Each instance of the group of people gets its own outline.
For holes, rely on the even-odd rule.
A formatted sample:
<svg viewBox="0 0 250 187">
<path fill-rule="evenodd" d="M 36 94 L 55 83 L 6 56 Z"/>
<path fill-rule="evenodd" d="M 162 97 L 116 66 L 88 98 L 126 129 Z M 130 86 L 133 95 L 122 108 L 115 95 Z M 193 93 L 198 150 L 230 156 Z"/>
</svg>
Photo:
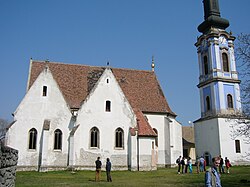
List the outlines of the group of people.
<svg viewBox="0 0 250 187">
<path fill-rule="evenodd" d="M 197 173 L 204 172 L 205 170 L 205 186 L 208 187 L 221 187 L 220 174 L 225 173 L 230 173 L 229 169 L 230 171 L 231 164 L 228 158 L 226 156 L 224 161 L 220 154 L 219 156 L 212 158 L 212 164 L 210 168 L 206 169 L 206 165 L 207 165 L 206 161 L 203 157 L 197 158 L 196 163 L 197 169 Z M 190 157 L 187 158 L 179 156 L 179 158 L 177 158 L 176 162 L 178 165 L 178 174 L 183 173 L 187 173 L 187 169 L 189 168 L 189 172 L 192 173 L 192 162 Z M 226 167 L 226 171 L 224 170 L 224 166 Z"/>
<path fill-rule="evenodd" d="M 100 181 L 101 175 L 101 171 L 102 163 L 99 156 L 98 158 L 97 156 L 97 160 L 95 161 L 96 169 L 95 181 L 98 181 L 96 182 Z M 111 173 L 111 163 L 109 158 L 107 158 L 106 161 L 106 168 L 105 166 L 106 170 L 107 180 L 108 182 L 112 182 Z"/>
<path fill-rule="evenodd" d="M 221 187 L 220 174 L 225 173 L 224 168 L 224 161 L 220 154 L 219 156 L 212 158 L 212 164 L 211 168 L 210 168 L 206 171 L 205 178 L 205 186 L 208 187 Z M 231 164 L 228 158 L 226 156 L 225 159 L 226 173 L 229 173 L 229 170 L 231 166 Z M 219 167 L 219 172 L 218 170 Z"/>
<path fill-rule="evenodd" d="M 223 159 L 221 156 L 222 155 L 219 155 L 220 159 L 219 172 L 220 174 L 224 173 L 228 173 L 229 175 L 230 171 L 231 164 L 228 158 L 226 156 L 225 158 L 225 162 Z M 226 172 L 224 168 L 224 167 L 226 167 Z"/>
<path fill-rule="evenodd" d="M 179 156 L 179 158 L 177 158 L 176 162 L 178 165 L 178 174 L 182 173 L 183 174 L 188 172 L 188 168 L 189 169 L 189 173 L 192 173 L 193 172 L 192 165 L 192 159 L 189 157 L 187 158 Z"/>
</svg>

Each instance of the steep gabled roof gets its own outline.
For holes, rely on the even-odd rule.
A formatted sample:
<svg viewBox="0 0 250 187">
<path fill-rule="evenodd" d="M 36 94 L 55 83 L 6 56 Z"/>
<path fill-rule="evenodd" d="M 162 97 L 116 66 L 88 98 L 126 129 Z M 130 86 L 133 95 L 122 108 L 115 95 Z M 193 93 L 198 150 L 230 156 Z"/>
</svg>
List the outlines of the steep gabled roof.
<svg viewBox="0 0 250 187">
<path fill-rule="evenodd" d="M 137 121 L 137 126 L 138 132 L 138 136 L 152 136 L 156 137 L 157 135 L 152 128 L 146 119 L 143 114 L 140 110 L 134 109 L 135 115 L 136 113 Z"/>
<path fill-rule="evenodd" d="M 71 108 L 79 108 L 81 104 L 86 98 L 90 91 L 98 80 L 102 74 L 106 67 L 98 67 L 82 65 L 68 64 L 50 62 L 32 61 L 29 76 L 28 89 L 30 88 L 36 79 L 46 66 L 50 69 L 54 78 L 58 84 L 67 102 Z M 126 69 L 111 68 L 112 71 L 119 84 L 130 104 L 133 108 L 137 108 L 143 112 L 148 112 L 167 113 L 175 116 L 175 114 L 170 108 L 165 98 L 161 88 L 155 74 L 151 71 L 147 71 Z"/>
</svg>

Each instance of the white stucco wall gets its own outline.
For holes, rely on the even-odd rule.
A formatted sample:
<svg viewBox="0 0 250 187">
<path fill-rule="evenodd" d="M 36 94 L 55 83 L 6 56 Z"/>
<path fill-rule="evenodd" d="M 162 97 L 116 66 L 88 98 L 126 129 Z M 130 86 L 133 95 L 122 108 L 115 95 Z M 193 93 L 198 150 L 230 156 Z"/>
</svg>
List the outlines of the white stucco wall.
<svg viewBox="0 0 250 187">
<path fill-rule="evenodd" d="M 215 117 L 214 119 L 203 121 L 201 121 L 194 123 L 195 137 L 196 154 L 198 158 L 199 157 L 204 156 L 204 155 L 206 152 L 210 153 L 212 157 L 220 154 L 220 153 L 219 132 L 217 120 Z"/>
<path fill-rule="evenodd" d="M 162 167 L 166 167 L 164 166 L 169 165 L 175 164 L 176 157 L 183 154 L 182 153 L 182 130 L 181 126 L 174 118 L 170 118 L 165 115 L 158 115 L 148 114 L 146 115 L 147 117 L 149 122 L 152 127 L 153 128 L 157 130 L 158 134 L 158 145 L 157 149 L 158 159 L 158 165 Z"/>
<path fill-rule="evenodd" d="M 69 127 L 71 116 L 70 111 L 60 91 L 49 70 L 42 72 L 32 86 L 28 91 L 20 104 L 16 110 L 14 120 L 17 120 L 11 128 L 9 129 L 7 137 L 7 145 L 14 148 L 18 150 L 19 152 L 18 166 L 37 166 L 38 164 L 39 152 L 43 151 L 47 156 L 42 158 L 44 162 L 40 163 L 45 166 L 50 165 L 55 167 L 60 166 L 67 166 L 67 159 L 68 147 L 67 140 L 69 133 Z M 62 132 L 62 151 L 53 151 L 54 136 L 54 132 L 58 127 Z M 28 133 L 31 128 L 35 128 L 37 131 L 37 143 L 36 150 L 29 150 L 28 147 L 29 140 Z M 50 128 L 44 137 L 48 137 L 48 140 L 42 140 L 42 132 L 44 121 L 45 119 L 50 120 Z M 43 86 L 47 86 L 47 97 L 42 96 Z M 42 141 L 43 143 L 43 147 L 47 147 L 47 150 L 41 150 Z"/>
<path fill-rule="evenodd" d="M 172 121 L 170 125 L 170 132 L 171 138 L 170 140 L 171 156 L 170 164 L 173 165 L 175 165 L 176 159 L 181 155 L 183 155 L 183 151 L 182 136 L 182 127 L 180 123 L 175 119 L 174 118 L 170 118 L 171 122 Z"/>
<path fill-rule="evenodd" d="M 139 166 L 140 164 L 139 170 L 152 170 L 156 169 L 154 162 L 155 162 L 155 138 L 153 137 L 139 137 Z"/>
<path fill-rule="evenodd" d="M 240 164 L 250 164 L 250 158 L 249 153 L 247 157 L 247 155 L 250 151 L 250 144 L 247 144 L 242 137 L 238 137 L 234 138 L 232 130 L 232 125 L 235 125 L 236 123 L 237 122 L 233 119 L 231 119 L 219 118 L 219 124 L 220 132 L 219 130 L 220 135 L 221 149 L 221 155 L 223 158 L 228 157 L 228 158 L 232 163 L 237 165 Z M 235 140 L 240 140 L 240 153 L 236 153 Z"/>
<path fill-rule="evenodd" d="M 75 146 L 75 154 L 74 161 L 75 165 L 82 166 L 90 166 L 94 167 L 94 162 L 97 156 L 100 156 L 103 163 L 108 156 L 111 160 L 113 167 L 124 167 L 124 169 L 127 169 L 129 156 L 128 153 L 128 146 L 129 127 L 136 127 L 136 119 L 134 114 L 129 104 L 110 70 L 106 69 L 93 90 L 83 104 L 81 108 L 78 113 L 76 124 L 80 124 L 80 125 L 76 132 L 74 138 Z M 100 143 L 99 148 L 90 148 L 90 131 L 92 127 L 97 127 L 99 131 L 100 135 Z M 120 127 L 124 132 L 124 149 L 115 148 L 115 130 Z M 107 100 L 111 101 L 111 111 L 106 113 L 105 109 L 105 104 Z"/>
<path fill-rule="evenodd" d="M 195 123 L 195 140 L 197 157 L 202 155 L 206 152 L 209 152 L 211 155 L 211 157 L 221 155 L 223 158 L 228 157 L 230 161 L 234 164 L 249 164 L 249 160 L 247 160 L 246 153 L 249 153 L 250 149 L 250 145 L 245 143 L 244 142 L 241 136 L 236 139 L 240 140 L 241 144 L 241 153 L 236 153 L 235 145 L 235 141 L 232 137 L 232 130 L 231 126 L 233 122 L 234 121 L 226 118 L 213 118 L 213 119 L 201 121 Z"/>
</svg>

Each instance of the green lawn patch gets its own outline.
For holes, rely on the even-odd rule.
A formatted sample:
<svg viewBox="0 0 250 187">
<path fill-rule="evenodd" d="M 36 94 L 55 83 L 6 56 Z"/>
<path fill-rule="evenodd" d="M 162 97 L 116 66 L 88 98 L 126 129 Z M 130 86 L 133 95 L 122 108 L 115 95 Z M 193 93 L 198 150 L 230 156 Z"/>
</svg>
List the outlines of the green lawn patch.
<svg viewBox="0 0 250 187">
<path fill-rule="evenodd" d="M 156 171 L 139 172 L 125 171 L 111 171 L 113 182 L 106 182 L 106 175 L 105 171 L 102 172 L 101 177 L 101 182 L 94 182 L 95 175 L 95 171 L 76 171 L 74 174 L 70 171 L 56 171 L 43 173 L 35 172 L 17 172 L 16 183 L 16 187 L 24 187 L 33 186 L 38 187 L 43 186 L 50 187 L 59 187 L 65 186 L 69 187 L 92 186 L 139 186 L 152 187 L 157 186 L 190 187 L 199 187 L 204 186 L 204 173 L 183 174 L 177 175 L 177 168 L 161 168 Z M 245 187 L 250 186 L 250 166 L 235 166 L 231 168 L 231 174 L 222 174 L 221 179 L 223 187 Z M 196 172 L 196 167 L 192 169 Z"/>
</svg>

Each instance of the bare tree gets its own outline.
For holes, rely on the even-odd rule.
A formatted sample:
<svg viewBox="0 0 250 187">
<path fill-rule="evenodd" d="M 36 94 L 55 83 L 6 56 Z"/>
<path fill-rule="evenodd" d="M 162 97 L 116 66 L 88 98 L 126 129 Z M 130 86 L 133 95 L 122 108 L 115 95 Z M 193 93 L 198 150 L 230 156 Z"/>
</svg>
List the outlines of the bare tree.
<svg viewBox="0 0 250 187">
<path fill-rule="evenodd" d="M 248 143 L 250 143 L 250 34 L 247 34 L 241 33 L 237 38 L 235 45 L 236 46 L 235 50 L 235 54 L 237 62 L 237 67 L 239 72 L 239 76 L 240 76 L 242 80 L 241 87 L 241 101 L 243 109 L 243 116 L 239 119 L 237 119 L 237 123 L 233 126 L 233 137 L 243 137 L 244 140 Z"/>
</svg>

